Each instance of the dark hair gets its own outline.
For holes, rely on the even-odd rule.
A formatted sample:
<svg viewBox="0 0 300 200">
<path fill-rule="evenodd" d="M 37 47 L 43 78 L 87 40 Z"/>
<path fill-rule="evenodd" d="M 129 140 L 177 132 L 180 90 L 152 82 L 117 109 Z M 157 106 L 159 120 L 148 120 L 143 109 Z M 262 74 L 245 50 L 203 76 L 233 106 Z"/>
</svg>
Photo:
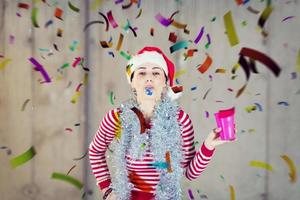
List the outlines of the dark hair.
<svg viewBox="0 0 300 200">
<path fill-rule="evenodd" d="M 135 73 L 134 71 L 131 75 L 130 80 L 131 83 L 134 76 L 134 72 Z M 164 73 L 166 81 L 166 85 L 167 84 L 168 78 L 165 72 Z"/>
</svg>

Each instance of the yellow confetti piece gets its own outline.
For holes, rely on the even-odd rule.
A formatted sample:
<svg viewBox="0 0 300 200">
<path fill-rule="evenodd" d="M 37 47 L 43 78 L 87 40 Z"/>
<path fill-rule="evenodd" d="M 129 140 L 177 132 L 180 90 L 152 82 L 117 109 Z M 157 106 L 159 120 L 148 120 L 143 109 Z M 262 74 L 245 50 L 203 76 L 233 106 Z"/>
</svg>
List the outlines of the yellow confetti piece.
<svg viewBox="0 0 300 200">
<path fill-rule="evenodd" d="M 8 59 L 4 59 L 1 63 L 0 61 L 0 70 L 3 70 L 9 62 L 13 61 L 12 60 L 7 58 Z"/>
<path fill-rule="evenodd" d="M 282 155 L 281 157 L 287 164 L 289 168 L 290 172 L 289 174 L 290 180 L 291 183 L 295 183 L 297 179 L 296 167 L 295 166 L 293 160 L 292 160 L 286 155 Z"/>
<path fill-rule="evenodd" d="M 223 18 L 225 27 L 229 41 L 231 46 L 234 46 L 239 43 L 239 40 L 237 35 L 235 29 L 231 13 L 231 11 L 230 11 L 226 13 Z"/>
<path fill-rule="evenodd" d="M 93 11 L 97 10 L 100 5 L 101 5 L 102 1 L 103 0 L 94 0 L 92 4 L 91 5 L 91 10 Z"/>
<path fill-rule="evenodd" d="M 216 69 L 215 73 L 226 73 L 226 69 L 222 68 L 217 68 L 219 69 Z"/>
<path fill-rule="evenodd" d="M 88 81 L 88 74 L 86 73 L 85 72 L 84 77 L 83 84 L 86 85 L 87 85 Z"/>
<path fill-rule="evenodd" d="M 251 133 L 256 132 L 256 131 L 253 127 L 252 129 L 248 129 L 248 132 Z"/>
<path fill-rule="evenodd" d="M 232 73 L 235 74 L 236 70 L 241 66 L 239 65 L 241 64 L 237 63 L 233 66 L 232 71 Z"/>
<path fill-rule="evenodd" d="M 273 167 L 267 163 L 259 161 L 251 161 L 250 160 L 249 165 L 254 167 L 263 168 L 270 171 L 273 171 Z"/>
<path fill-rule="evenodd" d="M 75 104 L 77 101 L 80 95 L 80 92 L 78 91 L 76 91 L 71 100 L 71 103 Z"/>
<path fill-rule="evenodd" d="M 300 50 L 299 48 L 298 52 L 296 66 L 296 70 L 299 74 L 300 72 Z"/>
<path fill-rule="evenodd" d="M 250 105 L 252 106 L 248 106 L 244 109 L 249 113 L 253 111 L 256 110 L 256 106 L 254 105 Z"/>
<path fill-rule="evenodd" d="M 228 187 L 230 188 L 230 192 L 231 200 L 235 200 L 235 191 L 233 186 L 231 185 Z"/>
<path fill-rule="evenodd" d="M 182 75 L 186 73 L 188 71 L 185 69 L 181 69 L 183 70 L 179 70 L 179 71 L 175 73 L 175 78 L 177 78 Z"/>
</svg>

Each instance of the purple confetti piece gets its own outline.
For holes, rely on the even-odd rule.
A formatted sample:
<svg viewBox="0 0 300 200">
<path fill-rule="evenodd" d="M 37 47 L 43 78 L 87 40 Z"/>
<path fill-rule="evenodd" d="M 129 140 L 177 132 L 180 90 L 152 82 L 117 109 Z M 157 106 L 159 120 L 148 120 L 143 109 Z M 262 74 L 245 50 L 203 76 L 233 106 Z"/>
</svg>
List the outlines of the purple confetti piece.
<svg viewBox="0 0 300 200">
<path fill-rule="evenodd" d="M 210 112 L 206 111 L 205 110 L 206 118 L 209 118 L 209 113 Z"/>
<path fill-rule="evenodd" d="M 11 44 L 15 43 L 14 42 L 15 37 L 13 35 L 9 35 L 9 43 Z"/>
<path fill-rule="evenodd" d="M 287 20 L 295 17 L 296 16 L 287 16 L 289 17 L 285 17 L 281 22 L 283 22 Z"/>
<path fill-rule="evenodd" d="M 204 26 L 202 27 L 201 28 L 198 35 L 194 41 L 195 45 L 196 44 L 199 42 L 203 35 L 204 31 Z"/>
<path fill-rule="evenodd" d="M 291 78 L 292 80 L 297 78 L 297 73 L 296 72 L 292 72 L 291 75 L 292 77 Z"/>
<path fill-rule="evenodd" d="M 44 69 L 43 66 L 34 58 L 33 57 L 29 58 L 29 59 L 33 65 L 35 65 L 34 69 L 37 71 L 39 71 L 43 76 L 45 80 L 45 82 L 51 82 L 51 80 L 47 73 Z"/>
<path fill-rule="evenodd" d="M 190 199 L 194 200 L 194 197 L 191 189 L 188 189 L 188 192 Z"/>
<path fill-rule="evenodd" d="M 172 23 L 172 20 L 165 18 L 159 13 L 154 17 L 161 23 L 161 24 L 167 27 L 168 26 Z"/>
</svg>

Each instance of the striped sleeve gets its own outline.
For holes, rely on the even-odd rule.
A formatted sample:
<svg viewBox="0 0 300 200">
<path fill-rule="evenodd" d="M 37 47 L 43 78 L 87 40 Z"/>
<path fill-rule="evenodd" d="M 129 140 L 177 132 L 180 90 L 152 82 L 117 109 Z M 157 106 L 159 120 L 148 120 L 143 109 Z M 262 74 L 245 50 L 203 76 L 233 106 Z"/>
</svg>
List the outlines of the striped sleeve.
<svg viewBox="0 0 300 200">
<path fill-rule="evenodd" d="M 214 150 L 209 150 L 203 143 L 201 147 L 197 152 L 195 151 L 194 140 L 194 132 L 192 122 L 188 115 L 183 110 L 179 110 L 178 119 L 180 125 L 181 125 L 182 129 L 182 133 L 181 133 L 183 141 L 182 148 L 184 157 L 181 163 L 181 166 L 186 169 L 185 172 L 185 176 L 190 180 L 197 179 L 207 166 L 213 154 Z"/>
<path fill-rule="evenodd" d="M 120 130 L 121 126 L 119 118 L 119 112 L 116 108 L 108 112 L 104 117 L 101 122 L 99 127 L 89 147 L 89 158 L 91 166 L 92 171 L 96 178 L 97 184 L 101 190 L 109 186 L 111 182 L 110 175 L 107 164 L 105 154 L 108 147 L 111 142 L 115 136 Z"/>
</svg>

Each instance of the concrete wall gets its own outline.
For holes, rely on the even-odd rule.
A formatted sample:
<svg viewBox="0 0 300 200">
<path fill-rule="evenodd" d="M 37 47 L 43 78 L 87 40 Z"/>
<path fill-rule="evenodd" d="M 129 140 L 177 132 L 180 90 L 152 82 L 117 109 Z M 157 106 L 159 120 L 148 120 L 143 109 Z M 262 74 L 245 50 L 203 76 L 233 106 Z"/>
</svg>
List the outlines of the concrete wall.
<svg viewBox="0 0 300 200">
<path fill-rule="evenodd" d="M 237 142 L 218 147 L 212 161 L 201 177 L 194 181 L 182 180 L 183 199 L 189 199 L 187 190 L 191 188 L 196 199 L 204 199 L 204 194 L 209 199 L 230 199 L 230 185 L 234 188 L 236 199 L 300 199 L 299 182 L 291 183 L 289 179 L 289 168 L 280 156 L 287 155 L 293 160 L 297 171 L 300 165 L 299 146 L 300 81 L 299 77 L 293 78 L 297 63 L 297 57 L 300 46 L 299 34 L 300 28 L 300 21 L 298 16 L 300 5 L 298 1 L 272 1 L 273 11 L 265 24 L 265 29 L 269 34 L 264 38 L 257 27 L 257 22 L 267 3 L 266 1 L 251 1 L 243 5 L 237 5 L 236 1 L 176 0 L 159 1 L 155 0 L 141 1 L 142 15 L 136 19 L 140 9 L 135 4 L 128 9 L 121 9 L 129 0 L 116 5 L 113 1 L 102 0 L 78 1 L 69 1 L 80 9 L 79 13 L 72 11 L 68 5 L 68 1 L 23 1 L 29 5 L 29 10 L 17 8 L 19 1 L 0 0 L 0 63 L 8 58 L 12 60 L 4 68 L 0 69 L 0 147 L 7 146 L 12 152 L 9 156 L 5 149 L 0 149 L 0 189 L 1 199 L 9 200 L 22 199 L 44 200 L 57 199 L 81 199 L 84 191 L 92 190 L 93 194 L 85 194 L 85 199 L 101 199 L 86 157 L 78 161 L 73 159 L 84 155 L 101 119 L 107 111 L 126 99 L 130 93 L 125 74 L 126 59 L 121 56 L 120 51 L 133 54 L 147 44 L 161 47 L 174 62 L 178 70 L 185 69 L 188 71 L 177 79 L 185 88 L 184 95 L 178 102 L 190 116 L 194 125 L 196 140 L 201 144 L 215 124 L 213 113 L 222 108 L 236 107 Z M 245 90 L 239 98 L 234 97 L 246 80 L 244 71 L 240 67 L 236 73 L 237 77 L 233 80 L 231 70 L 238 61 L 241 47 L 253 48 L 271 57 L 281 68 L 280 77 L 275 77 L 267 67 L 257 62 L 258 74 L 252 74 Z M 183 49 L 171 54 L 168 48 L 174 44 L 167 40 L 170 32 L 175 32 L 179 40 L 194 40 L 203 25 L 206 33 L 198 44 L 191 43 L 189 47 L 198 49 L 194 56 L 184 61 L 183 53 L 187 51 Z M 236 30 L 240 43 L 231 48 L 225 31 L 223 15 L 231 10 Z M 154 17 L 158 12 L 167 17 L 177 10 L 181 11 L 173 17 L 178 22 L 187 23 L 188 34 L 172 26 L 164 27 Z M 10 160 L 32 146 L 36 147 L 37 155 L 27 163 L 15 169 L 10 167 Z M 77 165 L 69 174 L 84 183 L 85 187 L 80 190 L 70 184 L 50 178 L 53 172 L 67 173 L 73 165 Z M 104 24 L 94 24 L 83 32 L 84 25 L 93 20 L 103 20 L 98 11 L 106 14 L 110 9 L 119 27 L 114 29 L 111 25 L 106 33 Z M 43 79 L 40 73 L 33 70 L 33 66 L 29 61 L 30 56 L 36 58 L 44 67 L 52 79 L 51 83 L 39 83 Z M 207 52 L 213 60 L 212 66 L 203 75 L 197 71 L 197 65 L 203 63 Z M 265 169 L 250 166 L 249 162 L 255 160 L 269 163 L 274 168 L 272 172 Z M 86 72 L 88 76 L 88 83 L 80 87 L 80 96 L 75 104 L 70 102 L 78 85 L 83 81 Z M 35 28 L 31 23 L 31 13 L 34 6 L 39 9 L 37 18 L 40 28 Z M 89 68 L 89 73 L 80 66 L 71 67 L 76 57 L 84 57 L 84 66 Z M 136 38 L 131 31 L 122 30 L 128 19 L 133 27 L 138 27 Z M 245 107 L 259 103 L 262 107 L 262 111 L 256 110 L 249 113 L 245 111 Z M 104 50 L 99 43 L 102 39 L 107 41 L 112 37 L 113 46 Z M 64 12 L 61 20 L 54 17 L 55 7 L 61 8 Z M 120 32 L 125 36 L 119 52 L 116 49 Z M 69 47 L 75 39 L 80 43 L 72 52 Z M 209 48 L 205 48 L 207 32 L 212 40 Z M 216 68 L 226 68 L 226 74 L 215 73 Z M 112 91 L 115 97 L 114 105 L 110 104 L 109 95 Z M 63 29 L 63 37 L 57 37 L 57 28 Z M 26 99 L 30 99 L 24 111 L 20 110 Z M 70 67 L 57 71 L 64 63 L 69 63 Z M 249 6 L 260 12 L 256 14 L 249 12 Z M 46 28 L 45 23 L 51 19 L 54 23 Z M 286 16 L 296 16 L 283 22 Z M 150 28 L 154 28 L 154 36 L 150 35 Z M 288 106 L 277 103 L 288 102 Z M 114 52 L 114 59 L 108 52 Z M 59 52 L 55 49 L 53 44 L 57 45 Z M 49 53 L 40 49 L 49 49 Z M 207 97 L 202 99 L 209 89 Z M 64 129 L 71 128 L 72 132 Z M 190 90 L 196 86 L 197 90 Z M 205 111 L 209 113 L 208 119 Z"/>
</svg>

